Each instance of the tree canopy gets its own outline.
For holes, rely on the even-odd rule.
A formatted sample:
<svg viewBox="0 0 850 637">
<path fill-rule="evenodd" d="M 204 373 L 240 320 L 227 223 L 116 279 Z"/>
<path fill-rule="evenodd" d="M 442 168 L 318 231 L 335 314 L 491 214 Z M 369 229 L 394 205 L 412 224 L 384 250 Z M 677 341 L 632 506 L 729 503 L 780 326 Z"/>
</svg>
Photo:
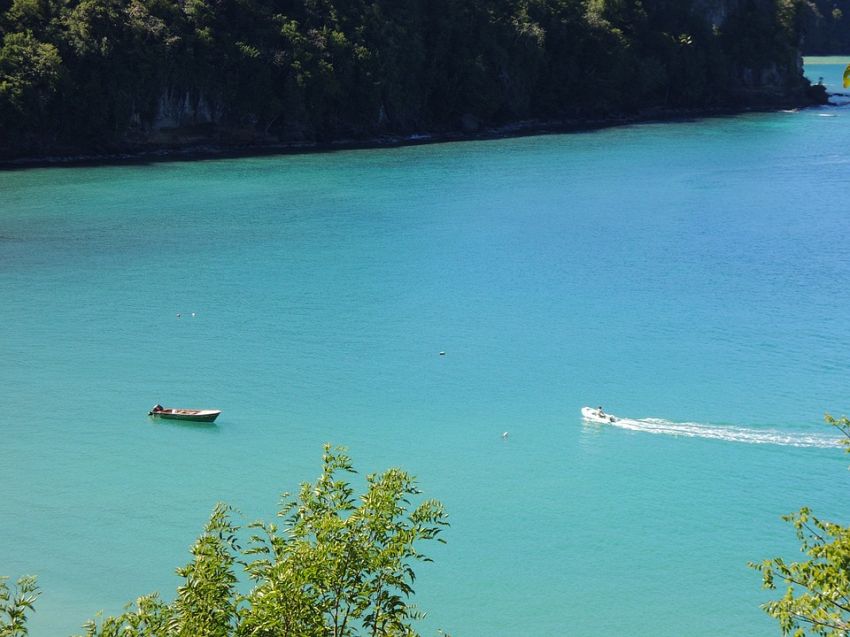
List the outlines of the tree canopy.
<svg viewBox="0 0 850 637">
<path fill-rule="evenodd" d="M 811 0 L 809 4 L 810 11 L 806 12 L 806 32 L 803 42 L 802 52 L 807 55 L 846 55 L 850 50 L 850 0 Z"/>
<path fill-rule="evenodd" d="M 11 587 L 8 584 L 8 577 L 0 577 L 0 637 L 24 637 L 28 634 L 27 623 L 28 614 L 33 611 L 35 602 L 41 593 L 33 576 L 25 576 L 18 579 L 15 585 Z"/>
<path fill-rule="evenodd" d="M 413 604 L 415 575 L 414 564 L 431 559 L 419 550 L 422 542 L 443 539 L 439 536 L 448 523 L 441 503 L 428 498 L 415 505 L 411 501 L 420 495 L 415 479 L 397 467 L 366 477 L 366 490 L 358 499 L 346 476 L 355 473 L 345 449 L 324 447 L 322 473 L 315 483 L 303 483 L 296 497 L 284 493 L 279 514 L 280 524 L 257 521 L 242 528 L 233 521 L 234 511 L 226 504 L 217 504 L 205 528 L 191 548 L 191 561 L 176 570 L 182 581 L 172 602 L 164 601 L 157 592 L 140 597 L 121 614 L 89 621 L 84 625 L 85 637 L 415 637 L 415 621 L 423 616 Z M 20 579 L 14 591 L 0 578 L 0 637 L 25 637 L 27 612 L 32 609 L 38 593 L 33 577 Z"/>
</svg>

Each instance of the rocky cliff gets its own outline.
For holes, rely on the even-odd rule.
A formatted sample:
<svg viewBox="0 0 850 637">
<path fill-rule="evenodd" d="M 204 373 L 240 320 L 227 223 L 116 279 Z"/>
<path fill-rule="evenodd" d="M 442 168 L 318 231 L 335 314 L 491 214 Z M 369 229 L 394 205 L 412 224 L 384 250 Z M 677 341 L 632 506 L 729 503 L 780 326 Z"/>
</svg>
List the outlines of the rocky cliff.
<svg viewBox="0 0 850 637">
<path fill-rule="evenodd" d="M 0 66 L 0 156 L 82 152 L 105 153 L 203 145 L 234 146 L 406 138 L 416 134 L 449 135 L 552 126 L 568 127 L 678 114 L 803 105 L 812 101 L 799 58 L 801 0 L 540 0 L 529 4 L 490 0 L 412 0 L 366 3 L 256 1 L 248 5 L 237 0 L 86 0 L 80 4 L 43 0 L 44 15 L 20 13 L 18 3 L 5 10 L 0 25 L 5 31 Z"/>
</svg>

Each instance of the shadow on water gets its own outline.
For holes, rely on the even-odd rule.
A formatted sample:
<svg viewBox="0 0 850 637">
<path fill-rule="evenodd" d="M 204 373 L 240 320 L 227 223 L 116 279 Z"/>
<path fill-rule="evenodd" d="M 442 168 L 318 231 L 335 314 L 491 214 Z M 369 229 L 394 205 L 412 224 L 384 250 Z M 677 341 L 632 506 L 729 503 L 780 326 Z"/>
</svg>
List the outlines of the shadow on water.
<svg viewBox="0 0 850 637">
<path fill-rule="evenodd" d="M 694 122 L 708 118 L 732 118 L 741 114 L 755 112 L 774 112 L 774 107 L 743 106 L 736 108 L 711 107 L 692 109 L 652 108 L 636 113 L 596 118 L 522 121 L 472 132 L 458 130 L 443 132 L 431 132 L 408 135 L 357 139 L 343 139 L 330 142 L 285 142 L 266 144 L 229 146 L 212 143 L 179 147 L 164 147 L 149 149 L 132 146 L 115 153 L 58 155 L 11 158 L 0 158 L 0 172 L 55 167 L 94 167 L 123 165 L 150 166 L 165 162 L 187 162 L 260 157 L 335 153 L 348 151 L 392 148 L 472 141 L 487 141 L 530 136 L 589 133 L 609 128 L 664 122 Z"/>
<path fill-rule="evenodd" d="M 169 419 L 154 418 L 149 416 L 148 419 L 149 423 L 155 427 L 165 429 L 176 428 L 184 430 L 196 430 L 211 434 L 218 434 L 222 432 L 219 426 L 216 422 L 203 422 Z"/>
</svg>

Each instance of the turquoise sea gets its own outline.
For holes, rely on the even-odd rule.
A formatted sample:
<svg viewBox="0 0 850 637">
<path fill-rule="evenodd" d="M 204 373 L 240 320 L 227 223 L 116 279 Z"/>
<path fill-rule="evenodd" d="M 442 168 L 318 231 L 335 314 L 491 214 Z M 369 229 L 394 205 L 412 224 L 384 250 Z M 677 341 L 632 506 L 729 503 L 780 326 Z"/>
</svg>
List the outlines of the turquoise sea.
<svg viewBox="0 0 850 637">
<path fill-rule="evenodd" d="M 418 568 L 417 602 L 429 615 L 419 626 L 424 635 L 495 636 L 769 637 L 780 633 L 758 606 L 771 597 L 746 563 L 781 553 L 796 558 L 793 530 L 779 518 L 807 504 L 824 517 L 850 524 L 850 463 L 822 415 L 850 413 L 850 107 L 833 107 L 617 128 L 586 133 L 319 154 L 102 167 L 33 169 L 0 173 L 0 575 L 36 574 L 44 591 L 31 624 L 33 637 L 69 636 L 100 609 L 116 614 L 125 602 L 156 589 L 171 597 L 189 548 L 217 500 L 235 505 L 246 520 L 273 518 L 280 493 L 318 475 L 323 442 L 346 445 L 363 474 L 399 465 L 417 475 L 425 495 L 442 499 L 452 519 L 445 546 L 429 547 L 435 562 Z M 224 410 L 213 427 L 151 421 L 145 414 L 154 403 Z M 618 426 L 587 425 L 578 410 L 591 403 L 627 419 Z M 839 91 L 841 65 L 810 63 L 809 72 Z"/>
</svg>

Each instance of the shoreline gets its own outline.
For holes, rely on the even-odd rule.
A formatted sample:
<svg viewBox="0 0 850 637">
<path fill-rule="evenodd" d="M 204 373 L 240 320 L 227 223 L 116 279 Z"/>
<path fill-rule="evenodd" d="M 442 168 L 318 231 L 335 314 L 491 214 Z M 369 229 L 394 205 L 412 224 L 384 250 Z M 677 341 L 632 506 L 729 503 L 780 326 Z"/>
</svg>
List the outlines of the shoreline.
<svg viewBox="0 0 850 637">
<path fill-rule="evenodd" d="M 466 132 L 461 130 L 415 133 L 404 135 L 390 135 L 359 139 L 343 139 L 327 142 L 286 142 L 239 144 L 205 143 L 155 147 L 130 146 L 116 152 L 63 154 L 4 159 L 0 159 L 0 172 L 53 167 L 86 167 L 153 164 L 180 161 L 196 161 L 321 153 L 340 151 L 391 148 L 454 142 L 481 141 L 558 134 L 579 133 L 640 124 L 684 122 L 715 118 L 731 117 L 752 113 L 770 113 L 792 108 L 805 109 L 824 105 L 810 102 L 759 107 L 696 109 L 653 109 L 634 114 L 594 119 L 524 120 L 496 127 L 485 127 L 480 130 Z"/>
</svg>

